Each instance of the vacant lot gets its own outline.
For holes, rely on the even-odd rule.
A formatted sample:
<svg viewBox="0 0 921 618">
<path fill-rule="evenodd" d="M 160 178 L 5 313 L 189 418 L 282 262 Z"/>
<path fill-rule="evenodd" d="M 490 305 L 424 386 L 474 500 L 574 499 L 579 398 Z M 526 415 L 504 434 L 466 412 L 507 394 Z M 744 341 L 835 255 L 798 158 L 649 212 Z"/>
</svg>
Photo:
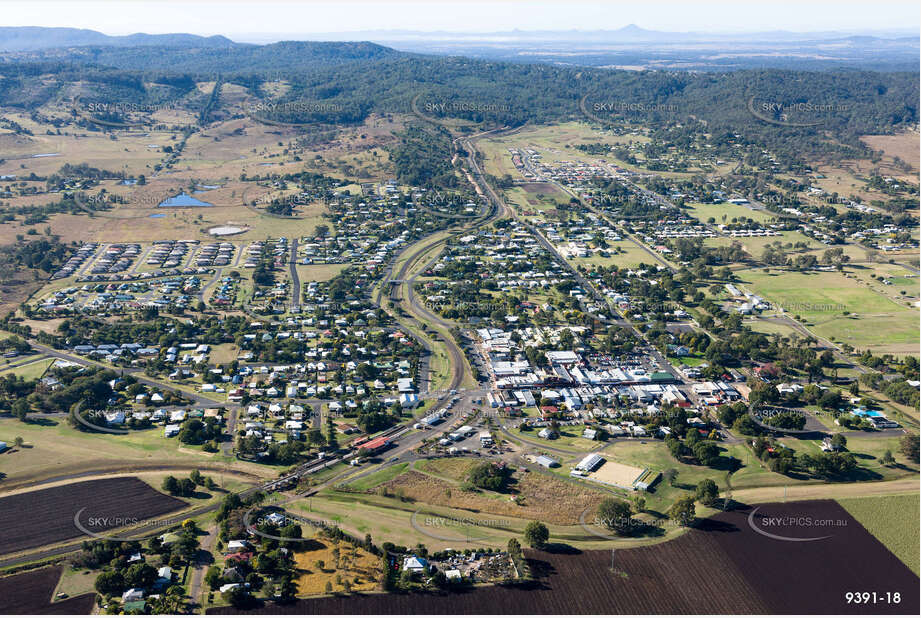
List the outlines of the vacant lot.
<svg viewBox="0 0 921 618">
<path fill-rule="evenodd" d="M 81 525 L 94 532 L 100 532 L 174 511 L 187 505 L 184 501 L 159 493 L 137 478 L 125 477 L 113 479 L 88 481 L 0 498 L 0 543 L 3 553 L 12 553 L 78 537 L 84 534 L 75 525 L 75 515 L 83 509 L 80 519 Z"/>
<path fill-rule="evenodd" d="M 51 603 L 53 593 L 61 574 L 61 567 L 47 567 L 36 570 L 0 578 L 0 595 L 2 611 L 7 614 L 60 614 L 83 615 L 90 614 L 94 605 L 95 594 L 87 594 L 71 598 L 55 603 Z"/>
<path fill-rule="evenodd" d="M 304 265 L 296 265 L 296 267 L 299 277 L 302 283 L 313 281 L 322 282 L 331 280 L 347 267 L 347 264 L 326 264 Z"/>
<path fill-rule="evenodd" d="M 377 588 L 380 577 L 381 558 L 345 542 L 336 542 L 325 538 L 309 540 L 309 550 L 296 552 L 295 557 L 298 574 L 298 595 L 304 596 L 325 594 L 327 583 L 331 585 L 334 592 L 342 592 L 344 588 L 342 583 L 335 583 L 338 575 L 341 582 L 348 581 L 352 591 L 371 590 Z M 339 556 L 338 561 L 333 553 L 334 549 L 338 549 Z"/>
<path fill-rule="evenodd" d="M 838 501 L 853 517 L 917 574 L 919 574 L 919 522 L 921 515 L 919 508 L 919 494 L 843 499 Z"/>
<path fill-rule="evenodd" d="M 609 551 L 585 551 L 563 548 L 558 552 L 526 552 L 539 582 L 527 587 L 482 587 L 455 594 L 369 595 L 332 597 L 304 600 L 288 606 L 267 606 L 256 613 L 307 614 L 474 614 L 486 612 L 512 614 L 798 614 L 918 614 L 919 604 L 918 578 L 897 560 L 838 504 L 831 501 L 762 505 L 756 514 L 747 508 L 703 520 L 697 528 L 673 541 L 653 546 L 620 550 L 613 557 Z M 789 542 L 765 536 L 748 524 L 750 516 L 757 521 L 764 517 L 809 518 L 845 524 L 810 530 L 771 527 L 772 534 L 795 536 L 831 535 L 818 542 Z M 844 593 L 856 591 L 900 592 L 899 604 L 849 605 Z M 228 608 L 209 610 L 214 613 L 236 613 Z"/>
<path fill-rule="evenodd" d="M 527 519 L 539 519 L 548 523 L 563 525 L 576 524 L 581 513 L 587 508 L 595 508 L 605 494 L 552 476 L 535 472 L 524 472 L 507 494 L 484 491 L 462 491 L 456 483 L 415 471 L 410 471 L 382 485 L 392 494 L 401 495 L 418 503 L 456 508 L 491 514 Z"/>
</svg>

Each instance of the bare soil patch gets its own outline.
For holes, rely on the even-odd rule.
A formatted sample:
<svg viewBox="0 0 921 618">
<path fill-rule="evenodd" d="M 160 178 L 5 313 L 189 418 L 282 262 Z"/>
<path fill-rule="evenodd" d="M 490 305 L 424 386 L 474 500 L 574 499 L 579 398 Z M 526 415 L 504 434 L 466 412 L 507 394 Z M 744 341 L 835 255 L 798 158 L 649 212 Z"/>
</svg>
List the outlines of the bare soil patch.
<svg viewBox="0 0 921 618">
<path fill-rule="evenodd" d="M 186 506 L 186 502 L 158 492 L 134 476 L 76 483 L 30 492 L 16 494 L 0 499 L 0 552 L 7 554 L 79 537 L 85 534 L 76 527 L 74 518 L 81 509 L 85 509 L 80 516 L 80 522 L 86 529 L 96 532 L 129 525 L 132 519 L 137 522 L 174 511 Z"/>
</svg>

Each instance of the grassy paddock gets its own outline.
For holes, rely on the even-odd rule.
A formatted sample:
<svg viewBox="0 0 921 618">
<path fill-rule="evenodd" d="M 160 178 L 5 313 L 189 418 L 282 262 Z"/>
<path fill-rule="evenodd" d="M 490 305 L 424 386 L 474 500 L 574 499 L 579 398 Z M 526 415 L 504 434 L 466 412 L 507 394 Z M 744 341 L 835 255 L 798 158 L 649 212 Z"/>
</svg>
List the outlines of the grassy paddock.
<svg viewBox="0 0 921 618">
<path fill-rule="evenodd" d="M 889 346 L 912 346 L 916 352 L 919 336 L 918 315 L 916 310 L 901 305 L 837 272 L 803 273 L 771 269 L 770 273 L 752 269 L 736 272 L 743 284 L 756 293 L 779 305 L 792 315 L 799 315 L 817 335 L 851 345 L 857 348 L 876 350 Z"/>
<path fill-rule="evenodd" d="M 869 531 L 916 574 L 921 573 L 919 566 L 919 522 L 921 515 L 919 508 L 919 493 L 914 494 L 840 499 L 837 501 Z"/>
</svg>

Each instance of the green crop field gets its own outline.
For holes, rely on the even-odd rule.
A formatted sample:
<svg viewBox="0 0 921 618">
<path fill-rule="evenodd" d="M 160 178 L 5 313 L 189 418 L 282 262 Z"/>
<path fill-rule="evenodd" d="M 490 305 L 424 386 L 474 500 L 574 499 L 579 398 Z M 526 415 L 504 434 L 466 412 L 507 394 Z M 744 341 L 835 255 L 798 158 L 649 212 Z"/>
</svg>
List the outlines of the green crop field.
<svg viewBox="0 0 921 618">
<path fill-rule="evenodd" d="M 842 499 L 837 500 L 844 508 L 903 562 L 917 574 L 921 571 L 919 563 L 919 522 L 921 515 L 919 508 L 919 493 L 914 494 Z"/>
</svg>

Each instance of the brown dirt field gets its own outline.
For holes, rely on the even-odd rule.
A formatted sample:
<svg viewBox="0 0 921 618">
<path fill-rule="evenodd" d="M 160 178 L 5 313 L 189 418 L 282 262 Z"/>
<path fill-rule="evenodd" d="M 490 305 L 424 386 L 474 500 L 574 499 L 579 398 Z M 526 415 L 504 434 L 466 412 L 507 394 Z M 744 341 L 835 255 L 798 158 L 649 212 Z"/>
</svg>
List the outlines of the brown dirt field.
<svg viewBox="0 0 921 618">
<path fill-rule="evenodd" d="M 921 151 L 919 151 L 919 134 L 915 132 L 907 132 L 896 135 L 872 135 L 862 136 L 861 140 L 870 147 L 882 151 L 890 157 L 898 157 L 911 165 L 916 172 L 921 166 Z"/>
<path fill-rule="evenodd" d="M 578 523 L 580 514 L 587 508 L 595 508 L 605 495 L 549 476 L 533 472 L 524 473 L 508 494 L 498 494 L 486 492 L 466 492 L 450 482 L 414 471 L 409 471 L 382 485 L 395 494 L 401 490 L 404 496 L 421 503 L 526 519 L 539 519 L 551 524 L 570 525 Z M 521 496 L 520 504 L 513 503 L 511 499 L 516 494 Z M 550 504 L 554 505 L 551 510 L 546 507 Z"/>
<path fill-rule="evenodd" d="M 79 510 L 86 508 L 80 516 L 81 525 L 94 532 L 98 532 L 127 525 L 174 511 L 186 506 L 186 502 L 158 492 L 134 476 L 76 483 L 0 498 L 0 552 L 7 554 L 79 537 L 85 535 L 75 526 L 74 519 Z M 112 520 L 121 519 L 120 523 Z"/>
<path fill-rule="evenodd" d="M 39 614 L 43 615 L 56 614 L 87 615 L 92 611 L 95 600 L 95 594 L 86 594 L 66 599 L 55 603 L 51 602 L 53 593 L 61 575 L 62 567 L 48 567 L 0 578 L 0 611 L 6 614 Z"/>
<path fill-rule="evenodd" d="M 762 505 L 756 514 L 748 507 L 704 520 L 695 529 L 673 541 L 652 546 L 620 550 L 614 555 L 614 572 L 610 568 L 612 554 L 606 550 L 580 551 L 564 547 L 552 552 L 525 552 L 538 580 L 529 585 L 480 587 L 453 594 L 375 594 L 305 599 L 291 605 L 263 607 L 251 613 L 306 614 L 580 614 L 917 614 L 919 609 L 919 579 L 834 501 Z M 801 538 L 821 535 L 829 538 L 808 542 L 782 541 L 762 535 L 748 524 L 750 514 L 758 526 L 763 517 L 811 518 L 812 526 L 769 526 L 772 534 Z M 901 603 L 863 605 L 847 604 L 845 592 L 900 592 Z M 229 608 L 214 608 L 207 613 L 239 613 Z M 831 520 L 835 525 L 815 526 L 816 520 Z"/>
</svg>

